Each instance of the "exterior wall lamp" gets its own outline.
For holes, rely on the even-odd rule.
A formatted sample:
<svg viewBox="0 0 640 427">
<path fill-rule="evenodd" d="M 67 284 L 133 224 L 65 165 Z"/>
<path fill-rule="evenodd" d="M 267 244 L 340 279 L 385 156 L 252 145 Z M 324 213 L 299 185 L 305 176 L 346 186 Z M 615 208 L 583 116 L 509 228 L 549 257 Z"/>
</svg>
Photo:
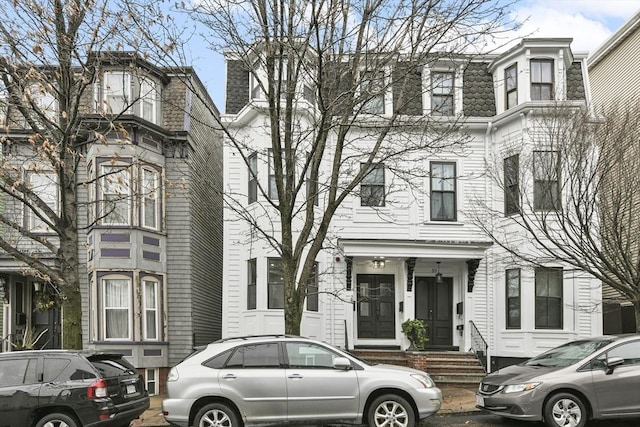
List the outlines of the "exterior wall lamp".
<svg viewBox="0 0 640 427">
<path fill-rule="evenodd" d="M 443 283 L 443 276 L 439 269 L 440 267 L 440 262 L 437 262 L 437 272 L 435 278 L 436 276 L 436 283 L 439 284 Z"/>
</svg>

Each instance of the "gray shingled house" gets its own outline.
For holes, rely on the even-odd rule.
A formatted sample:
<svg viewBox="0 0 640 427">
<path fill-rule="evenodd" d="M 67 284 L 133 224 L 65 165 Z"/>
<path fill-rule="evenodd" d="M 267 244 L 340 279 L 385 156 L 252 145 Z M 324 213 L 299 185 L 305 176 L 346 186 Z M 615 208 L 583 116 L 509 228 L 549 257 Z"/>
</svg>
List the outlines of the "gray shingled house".
<svg viewBox="0 0 640 427">
<path fill-rule="evenodd" d="M 78 172 L 79 255 L 83 314 L 82 333 L 83 348 L 124 353 L 145 376 L 150 393 L 162 392 L 166 369 L 181 360 L 196 345 L 210 342 L 221 337 L 222 271 L 222 139 L 214 127 L 217 109 L 193 69 L 157 67 L 131 53 L 111 53 L 98 62 L 99 70 L 91 92 L 85 94 L 81 136 L 86 142 Z M 4 252 L 0 252 L 0 280 L 3 294 L 2 327 L 2 351 L 12 351 L 28 332 L 43 333 L 35 348 L 61 348 L 61 308 L 54 304 L 48 307 L 42 296 L 57 291 L 54 286 L 31 274 L 25 266 Z M 30 171 L 28 159 L 32 148 L 9 101 L 3 109 L 3 133 L 9 143 L 3 145 L 4 159 L 22 163 L 25 179 L 42 184 L 42 191 L 55 195 L 55 182 L 44 179 L 42 170 Z M 12 212 L 36 233 L 50 233 L 29 211 L 7 201 L 3 205 L 3 213 Z M 55 262 L 55 254 L 42 252 L 42 260 Z M 50 199 L 51 206 L 56 206 L 55 196 Z"/>
</svg>

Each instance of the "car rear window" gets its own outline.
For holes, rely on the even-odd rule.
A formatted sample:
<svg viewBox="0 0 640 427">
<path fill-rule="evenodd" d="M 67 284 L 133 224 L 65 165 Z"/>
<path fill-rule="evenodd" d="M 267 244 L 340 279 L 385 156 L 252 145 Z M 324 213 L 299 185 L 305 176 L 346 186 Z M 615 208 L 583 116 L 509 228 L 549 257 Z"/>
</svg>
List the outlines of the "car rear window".
<svg viewBox="0 0 640 427">
<path fill-rule="evenodd" d="M 234 350 L 233 348 L 219 354 L 208 360 L 203 363 L 204 366 L 214 369 L 222 369 L 229 358 L 230 354 Z"/>
<path fill-rule="evenodd" d="M 114 377 L 135 374 L 136 372 L 134 367 L 120 355 L 95 355 L 88 358 L 92 364 L 100 373 L 104 377 Z"/>
</svg>

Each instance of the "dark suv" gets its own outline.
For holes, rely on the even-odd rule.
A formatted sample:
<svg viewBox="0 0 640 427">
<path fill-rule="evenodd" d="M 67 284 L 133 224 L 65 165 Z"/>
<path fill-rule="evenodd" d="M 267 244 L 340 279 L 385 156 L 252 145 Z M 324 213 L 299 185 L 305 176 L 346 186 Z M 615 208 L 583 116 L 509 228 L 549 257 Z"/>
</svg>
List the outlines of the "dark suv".
<svg viewBox="0 0 640 427">
<path fill-rule="evenodd" d="M 8 426 L 17 427 L 88 427 L 126 427 L 149 407 L 149 398 L 140 375 L 135 372 L 134 367 L 119 354 L 114 354 L 80 351 L 48 350 L 46 351 L 27 351 L 0 353 L 0 427 Z"/>
</svg>

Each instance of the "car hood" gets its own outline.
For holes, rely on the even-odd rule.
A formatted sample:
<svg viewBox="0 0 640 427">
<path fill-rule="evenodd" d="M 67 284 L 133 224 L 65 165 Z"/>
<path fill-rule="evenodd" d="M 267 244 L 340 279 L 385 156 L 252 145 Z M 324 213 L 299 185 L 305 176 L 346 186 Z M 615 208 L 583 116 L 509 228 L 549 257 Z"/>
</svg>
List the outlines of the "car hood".
<svg viewBox="0 0 640 427">
<path fill-rule="evenodd" d="M 372 371 L 376 371 L 376 370 L 389 372 L 390 371 L 395 371 L 399 373 L 415 374 L 419 374 L 428 375 L 428 373 L 426 372 L 407 367 L 395 365 L 385 364 L 378 364 L 372 365 L 367 367 L 367 370 Z"/>
<path fill-rule="evenodd" d="M 529 381 L 541 376 L 561 369 L 560 367 L 547 367 L 537 366 L 513 365 L 501 369 L 488 375 L 483 379 L 483 383 L 499 385 L 506 384 L 516 384 Z"/>
</svg>

